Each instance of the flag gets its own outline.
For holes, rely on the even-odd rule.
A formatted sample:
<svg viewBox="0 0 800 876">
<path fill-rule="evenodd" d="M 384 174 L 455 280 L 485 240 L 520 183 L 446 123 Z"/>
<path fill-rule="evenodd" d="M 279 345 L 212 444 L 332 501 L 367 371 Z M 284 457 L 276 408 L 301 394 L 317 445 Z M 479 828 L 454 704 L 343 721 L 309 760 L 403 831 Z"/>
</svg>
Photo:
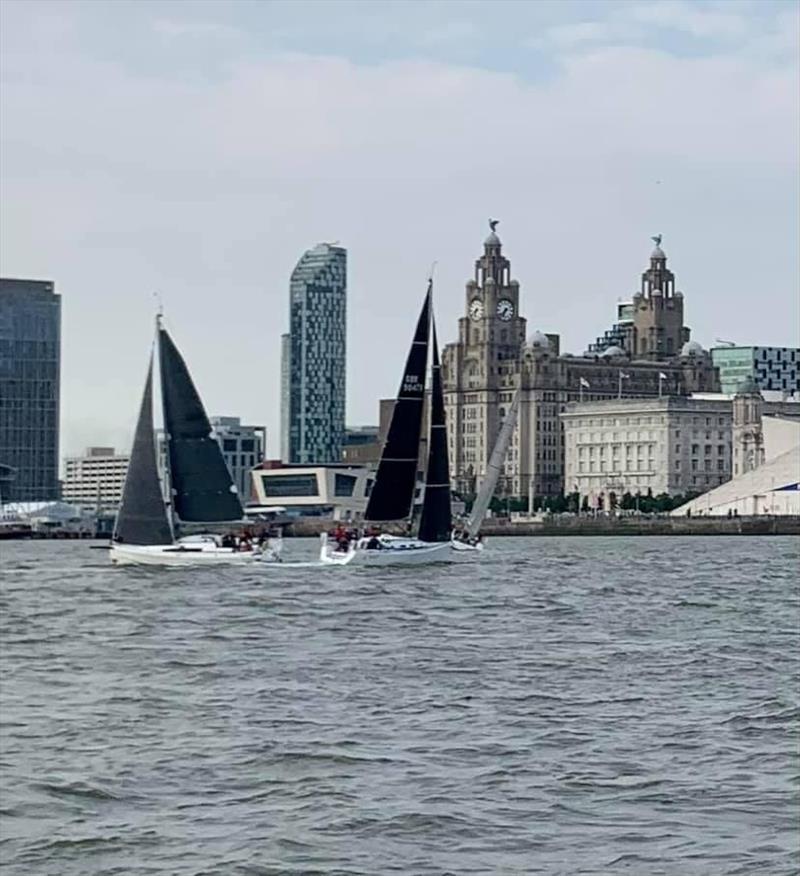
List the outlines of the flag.
<svg viewBox="0 0 800 876">
<path fill-rule="evenodd" d="M 590 383 L 585 378 L 581 377 L 580 377 L 580 386 L 583 387 L 588 388 L 590 387 Z"/>
<path fill-rule="evenodd" d="M 668 379 L 667 375 L 662 372 L 659 372 L 659 379 L 662 380 L 666 380 Z"/>
<path fill-rule="evenodd" d="M 630 375 L 622 371 L 619 372 L 620 379 L 629 379 Z"/>
</svg>

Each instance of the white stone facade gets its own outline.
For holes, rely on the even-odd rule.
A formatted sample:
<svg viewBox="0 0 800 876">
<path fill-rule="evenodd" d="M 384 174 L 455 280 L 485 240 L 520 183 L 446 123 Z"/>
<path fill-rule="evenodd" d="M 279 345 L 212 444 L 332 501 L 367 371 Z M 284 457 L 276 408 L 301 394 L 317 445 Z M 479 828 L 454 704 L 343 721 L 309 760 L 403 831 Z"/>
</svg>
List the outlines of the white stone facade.
<svg viewBox="0 0 800 876">
<path fill-rule="evenodd" d="M 582 496 L 601 497 L 613 492 L 619 497 L 625 493 L 684 494 L 690 491 L 702 492 L 727 481 L 731 476 L 732 411 L 730 401 L 712 401 L 680 397 L 665 397 L 660 399 L 640 400 L 620 399 L 569 404 L 561 417 L 564 427 L 565 463 L 565 492 L 579 492 Z"/>
<path fill-rule="evenodd" d="M 88 508 L 107 511 L 119 508 L 130 456 L 116 453 L 113 447 L 89 447 L 83 456 L 65 458 L 64 475 L 62 494 L 64 500 L 84 509 Z"/>
</svg>

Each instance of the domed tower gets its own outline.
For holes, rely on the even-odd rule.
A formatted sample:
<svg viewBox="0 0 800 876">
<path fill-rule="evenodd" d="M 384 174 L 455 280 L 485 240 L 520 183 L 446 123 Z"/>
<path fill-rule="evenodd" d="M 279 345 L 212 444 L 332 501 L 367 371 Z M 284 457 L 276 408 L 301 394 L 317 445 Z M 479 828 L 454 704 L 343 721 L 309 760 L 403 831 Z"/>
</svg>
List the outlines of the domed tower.
<svg viewBox="0 0 800 876">
<path fill-rule="evenodd" d="M 656 235 L 653 239 L 655 246 L 650 258 L 650 266 L 642 275 L 641 290 L 633 297 L 633 327 L 632 338 L 634 359 L 664 360 L 675 357 L 690 337 L 690 330 L 683 325 L 683 294 L 675 289 L 674 273 L 667 268 L 667 257 L 661 246 L 662 235 Z"/>
<path fill-rule="evenodd" d="M 459 319 L 459 341 L 445 346 L 442 356 L 442 373 L 450 448 L 451 472 L 458 490 L 469 493 L 474 486 L 474 480 L 483 476 L 505 412 L 519 380 L 520 360 L 526 337 L 526 320 L 519 315 L 519 283 L 511 278 L 509 260 L 503 255 L 502 244 L 496 230 L 498 220 L 490 220 L 490 232 L 483 242 L 483 253 L 475 262 L 474 276 L 466 283 L 464 315 Z"/>
<path fill-rule="evenodd" d="M 476 260 L 474 277 L 466 285 L 466 315 L 460 322 L 460 341 L 467 344 L 497 344 L 502 346 L 504 357 L 514 352 L 518 353 L 525 341 L 525 320 L 519 317 L 519 283 L 510 277 L 510 261 L 502 254 L 502 243 L 496 231 L 498 220 L 490 220 L 490 232 L 483 244 L 484 254 Z"/>
<path fill-rule="evenodd" d="M 755 469 L 764 462 L 763 430 L 762 418 L 763 410 L 763 396 L 752 378 L 749 374 L 741 381 L 733 400 L 733 423 L 732 427 L 733 449 L 733 473 L 734 477 Z"/>
<path fill-rule="evenodd" d="M 719 392 L 718 371 L 714 368 L 710 353 L 704 349 L 700 343 L 694 340 L 685 342 L 680 349 L 679 362 L 682 373 L 682 381 L 683 391 L 687 393 L 704 392 Z"/>
</svg>

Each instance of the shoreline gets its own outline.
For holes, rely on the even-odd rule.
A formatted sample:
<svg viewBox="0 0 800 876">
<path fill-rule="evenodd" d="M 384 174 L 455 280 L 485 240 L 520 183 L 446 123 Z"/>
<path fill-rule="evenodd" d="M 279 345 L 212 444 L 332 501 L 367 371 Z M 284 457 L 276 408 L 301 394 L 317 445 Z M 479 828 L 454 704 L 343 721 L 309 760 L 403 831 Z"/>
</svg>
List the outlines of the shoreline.
<svg viewBox="0 0 800 876">
<path fill-rule="evenodd" d="M 535 521 L 513 521 L 506 518 L 491 518 L 486 521 L 481 531 L 484 537 L 514 537 L 681 536 L 757 536 L 769 535 L 800 536 L 800 516 L 762 516 L 751 517 L 677 517 L 663 516 L 587 517 L 561 516 Z M 54 540 L 106 540 L 109 536 L 83 532 L 57 531 L 42 533 L 24 531 L 0 531 L 0 539 L 25 541 Z M 335 525 L 333 520 L 325 518 L 308 518 L 284 524 L 284 538 L 315 538 Z M 405 534 L 401 524 L 388 524 L 381 527 L 382 531 L 397 535 Z M 207 527 L 205 531 L 214 531 L 219 527 Z"/>
</svg>

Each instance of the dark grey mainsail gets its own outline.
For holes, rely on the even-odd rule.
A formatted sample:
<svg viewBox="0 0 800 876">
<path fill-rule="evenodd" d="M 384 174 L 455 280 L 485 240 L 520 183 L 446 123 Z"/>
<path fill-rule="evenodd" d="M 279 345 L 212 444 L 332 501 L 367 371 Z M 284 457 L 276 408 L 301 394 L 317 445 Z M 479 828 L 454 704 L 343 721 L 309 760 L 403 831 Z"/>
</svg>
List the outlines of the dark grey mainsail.
<svg viewBox="0 0 800 876">
<path fill-rule="evenodd" d="M 426 476 L 425 489 L 419 532 L 419 539 L 426 542 L 443 542 L 450 541 L 452 526 L 450 480 L 445 412 L 438 347 L 434 322 L 432 329 L 432 372 L 430 414 L 429 456 Z"/>
<path fill-rule="evenodd" d="M 411 510 L 416 479 L 425 389 L 431 302 L 431 283 L 428 289 L 418 321 L 398 392 L 388 433 L 365 514 L 365 519 L 371 521 L 383 521 L 398 520 L 408 517 Z"/>
<path fill-rule="evenodd" d="M 168 447 L 169 479 L 171 483 L 173 509 L 178 518 L 185 522 L 210 522 L 240 520 L 244 513 L 218 444 L 211 434 L 211 427 L 203 406 L 181 354 L 164 328 L 160 327 L 158 331 L 164 424 Z"/>
<path fill-rule="evenodd" d="M 115 524 L 113 541 L 136 545 L 164 545 L 172 543 L 173 537 L 159 481 L 153 426 L 152 399 L 152 360 L 151 356 L 128 468 L 120 507 Z"/>
</svg>

